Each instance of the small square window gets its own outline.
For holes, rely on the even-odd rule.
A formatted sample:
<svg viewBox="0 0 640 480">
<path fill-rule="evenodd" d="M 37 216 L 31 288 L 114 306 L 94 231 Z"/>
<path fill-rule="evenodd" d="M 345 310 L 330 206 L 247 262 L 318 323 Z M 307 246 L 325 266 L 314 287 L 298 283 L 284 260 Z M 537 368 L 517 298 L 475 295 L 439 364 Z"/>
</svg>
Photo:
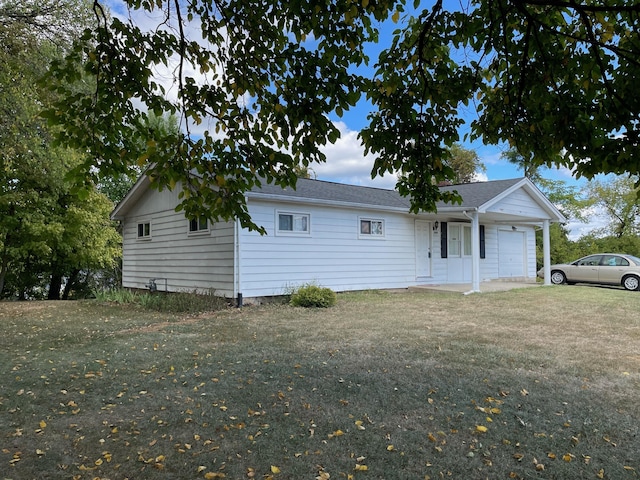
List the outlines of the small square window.
<svg viewBox="0 0 640 480">
<path fill-rule="evenodd" d="M 277 233 L 302 234 L 309 234 L 310 218 L 309 214 L 287 213 L 278 213 Z"/>
<path fill-rule="evenodd" d="M 137 224 L 137 237 L 142 239 L 143 238 L 150 238 L 150 222 L 142 222 Z"/>
<path fill-rule="evenodd" d="M 384 220 L 364 219 L 360 219 L 360 235 L 366 237 L 384 237 Z"/>
<path fill-rule="evenodd" d="M 192 233 L 203 232 L 207 232 L 209 229 L 208 221 L 206 217 L 200 217 L 193 219 L 189 220 L 189 232 Z"/>
</svg>

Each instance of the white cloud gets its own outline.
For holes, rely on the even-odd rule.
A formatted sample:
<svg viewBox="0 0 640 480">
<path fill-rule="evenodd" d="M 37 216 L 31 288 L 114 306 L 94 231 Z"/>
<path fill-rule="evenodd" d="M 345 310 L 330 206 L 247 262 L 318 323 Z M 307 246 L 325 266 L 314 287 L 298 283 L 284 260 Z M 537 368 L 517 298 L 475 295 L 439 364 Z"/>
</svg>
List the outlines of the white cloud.
<svg viewBox="0 0 640 480">
<path fill-rule="evenodd" d="M 476 172 L 474 175 L 473 180 L 476 182 L 485 182 L 489 181 L 489 178 L 487 174 L 483 172 Z"/>
<path fill-rule="evenodd" d="M 341 136 L 334 144 L 325 145 L 321 149 L 328 159 L 325 163 L 311 165 L 312 169 L 317 173 L 317 179 L 349 184 L 371 186 L 381 188 L 394 189 L 397 179 L 394 174 L 387 174 L 382 177 L 370 178 L 374 162 L 373 155 L 364 155 L 364 148 L 358 137 L 358 132 L 351 130 L 342 122 L 336 122 L 336 127 L 340 130 Z"/>
</svg>

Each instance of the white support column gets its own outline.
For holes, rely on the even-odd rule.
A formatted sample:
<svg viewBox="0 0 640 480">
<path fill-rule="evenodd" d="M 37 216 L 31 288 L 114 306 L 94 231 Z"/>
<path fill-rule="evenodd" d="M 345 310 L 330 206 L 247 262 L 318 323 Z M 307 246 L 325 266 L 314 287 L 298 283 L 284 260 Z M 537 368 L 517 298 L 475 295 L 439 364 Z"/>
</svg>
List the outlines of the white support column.
<svg viewBox="0 0 640 480">
<path fill-rule="evenodd" d="M 550 252 L 550 235 L 549 228 L 550 224 L 549 220 L 543 220 L 543 265 L 544 281 L 544 285 L 551 285 Z"/>
<path fill-rule="evenodd" d="M 471 214 L 471 243 L 472 265 L 472 292 L 480 292 L 480 242 L 479 215 L 477 211 L 476 211 Z"/>
</svg>

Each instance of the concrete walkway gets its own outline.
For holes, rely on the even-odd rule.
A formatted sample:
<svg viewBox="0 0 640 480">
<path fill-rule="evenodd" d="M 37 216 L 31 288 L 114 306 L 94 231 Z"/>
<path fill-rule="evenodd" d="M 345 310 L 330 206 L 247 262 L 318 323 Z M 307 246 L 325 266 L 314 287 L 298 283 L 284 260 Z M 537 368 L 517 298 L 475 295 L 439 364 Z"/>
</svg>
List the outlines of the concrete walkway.
<svg viewBox="0 0 640 480">
<path fill-rule="evenodd" d="M 544 285 L 541 283 L 537 283 L 534 281 L 525 282 L 525 281 L 518 282 L 504 281 L 487 281 L 480 284 L 480 293 L 494 292 L 499 291 L 506 291 L 514 289 L 535 287 Z M 440 292 L 459 293 L 478 293 L 476 292 L 472 292 L 472 283 L 464 283 L 462 284 L 448 284 L 420 285 L 408 288 L 411 291 L 419 291 L 428 290 Z"/>
</svg>

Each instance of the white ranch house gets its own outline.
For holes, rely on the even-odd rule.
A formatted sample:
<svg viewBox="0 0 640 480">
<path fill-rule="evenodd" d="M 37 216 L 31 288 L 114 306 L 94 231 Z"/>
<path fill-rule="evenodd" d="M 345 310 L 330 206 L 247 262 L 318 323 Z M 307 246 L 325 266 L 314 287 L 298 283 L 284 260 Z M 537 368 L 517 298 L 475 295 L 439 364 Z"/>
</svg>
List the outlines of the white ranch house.
<svg viewBox="0 0 640 480">
<path fill-rule="evenodd" d="M 143 176 L 113 211 L 112 218 L 121 222 L 123 234 L 123 287 L 143 289 L 154 279 L 159 290 L 178 291 L 213 290 L 216 295 L 242 300 L 282 295 L 293 287 L 306 283 L 315 283 L 338 291 L 405 288 L 421 285 L 469 283 L 471 291 L 480 291 L 481 282 L 491 280 L 535 281 L 536 273 L 536 228 L 543 231 L 545 279 L 550 279 L 549 224 L 567 221 L 554 205 L 526 178 L 457 185 L 443 188 L 458 191 L 464 201 L 459 205 L 439 203 L 437 213 L 409 214 L 409 200 L 401 197 L 396 191 L 299 178 L 296 189 L 265 185 L 246 193 L 248 210 L 254 222 L 266 228 L 267 236 L 248 231 L 236 221 L 212 223 L 184 218 L 184 213 L 175 211 L 178 201 L 178 189 L 158 191 L 149 187 L 149 178 Z"/>
</svg>

